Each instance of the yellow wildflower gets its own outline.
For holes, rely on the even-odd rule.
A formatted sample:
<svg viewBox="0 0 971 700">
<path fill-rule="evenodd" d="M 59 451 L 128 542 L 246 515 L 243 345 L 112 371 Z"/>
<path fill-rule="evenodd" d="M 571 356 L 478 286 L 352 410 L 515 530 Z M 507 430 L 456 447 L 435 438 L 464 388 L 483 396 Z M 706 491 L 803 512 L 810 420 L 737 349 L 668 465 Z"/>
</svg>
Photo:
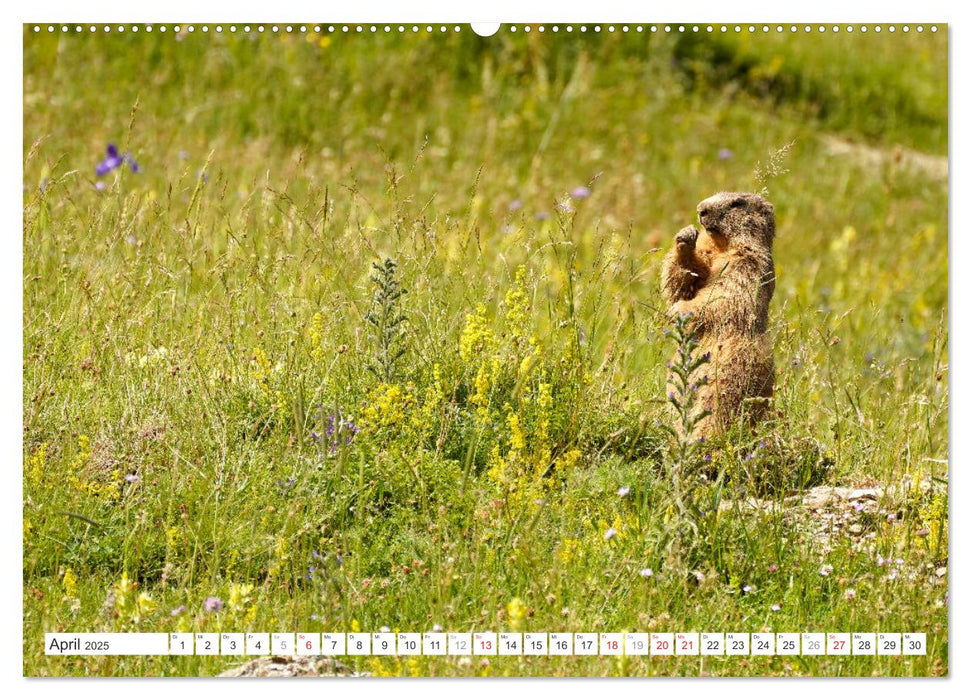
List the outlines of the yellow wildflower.
<svg viewBox="0 0 971 700">
<path fill-rule="evenodd" d="M 506 310 L 505 317 L 509 331 L 514 338 L 521 338 L 525 337 L 530 325 L 530 300 L 525 290 L 526 282 L 526 270 L 524 266 L 520 266 L 517 270 L 515 284 L 507 292 L 504 299 Z"/>
<path fill-rule="evenodd" d="M 46 469 L 46 455 L 47 445 L 45 443 L 40 445 L 28 459 L 25 465 L 25 472 L 27 473 L 28 479 L 31 483 L 36 484 L 42 480 Z"/>
<path fill-rule="evenodd" d="M 573 561 L 575 557 L 582 549 L 582 542 L 578 539 L 564 539 L 557 548 L 557 557 L 563 565 L 568 565 Z"/>
<path fill-rule="evenodd" d="M 250 584 L 241 584 L 231 583 L 229 589 L 228 605 L 233 612 L 241 610 L 243 606 L 250 602 L 250 596 L 254 587 Z"/>
<path fill-rule="evenodd" d="M 65 572 L 62 581 L 66 598 L 76 598 L 78 593 L 78 580 L 72 569 L 68 568 Z"/>
<path fill-rule="evenodd" d="M 493 481 L 497 483 L 504 483 L 507 479 L 507 463 L 501 454 L 499 444 L 495 443 L 491 451 L 488 462 L 487 476 Z"/>
<path fill-rule="evenodd" d="M 461 359 L 465 362 L 469 362 L 480 354 L 491 349 L 495 341 L 495 335 L 489 326 L 485 315 L 486 311 L 484 305 L 479 304 L 475 313 L 466 315 L 466 324 L 460 336 L 460 345 L 459 352 Z"/>
<path fill-rule="evenodd" d="M 414 395 L 397 384 L 381 383 L 372 391 L 367 404 L 362 412 L 363 424 L 368 427 L 379 429 L 396 427 L 402 423 L 414 402 Z"/>
<path fill-rule="evenodd" d="M 519 597 L 514 597 L 507 605 L 506 609 L 510 627 L 513 631 L 517 631 L 521 629 L 522 625 L 528 614 L 528 610 Z"/>
<path fill-rule="evenodd" d="M 507 417 L 507 422 L 510 433 L 510 445 L 513 450 L 518 451 L 526 450 L 526 438 L 520 418 L 515 412 L 510 412 Z"/>
<path fill-rule="evenodd" d="M 323 347 L 324 332 L 323 315 L 319 312 L 314 314 L 310 322 L 308 329 L 308 334 L 311 347 L 311 359 L 315 361 L 319 361 L 323 359 L 324 352 Z"/>
</svg>

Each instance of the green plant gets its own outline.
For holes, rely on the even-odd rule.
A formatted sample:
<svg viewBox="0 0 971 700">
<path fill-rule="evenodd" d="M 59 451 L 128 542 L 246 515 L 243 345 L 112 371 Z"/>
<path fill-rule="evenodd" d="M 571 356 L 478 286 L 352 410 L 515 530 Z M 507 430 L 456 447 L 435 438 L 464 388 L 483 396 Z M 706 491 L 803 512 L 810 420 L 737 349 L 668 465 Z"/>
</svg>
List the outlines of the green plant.
<svg viewBox="0 0 971 700">
<path fill-rule="evenodd" d="M 371 341 L 374 354 L 367 369 L 382 382 L 393 383 L 398 370 L 398 362 L 407 353 L 405 326 L 408 316 L 402 311 L 400 298 L 408 291 L 401 287 L 396 275 L 397 264 L 387 257 L 382 264 L 373 263 L 373 270 L 370 280 L 375 289 L 372 301 L 372 308 L 365 314 L 365 319 L 371 328 Z"/>
<path fill-rule="evenodd" d="M 668 332 L 676 347 L 674 359 L 668 363 L 669 376 L 667 401 L 673 406 L 676 418 L 674 425 L 661 424 L 670 437 L 669 447 L 664 464 L 672 483 L 674 502 L 687 527 L 696 535 L 700 512 L 695 500 L 695 492 L 703 476 L 701 469 L 704 459 L 701 454 L 701 447 L 705 438 L 696 436 L 696 427 L 712 413 L 708 409 L 697 410 L 695 406 L 698 387 L 707 384 L 708 378 L 702 369 L 710 360 L 709 355 L 696 353 L 699 343 L 692 316 L 688 314 L 674 318 L 674 325 Z"/>
</svg>

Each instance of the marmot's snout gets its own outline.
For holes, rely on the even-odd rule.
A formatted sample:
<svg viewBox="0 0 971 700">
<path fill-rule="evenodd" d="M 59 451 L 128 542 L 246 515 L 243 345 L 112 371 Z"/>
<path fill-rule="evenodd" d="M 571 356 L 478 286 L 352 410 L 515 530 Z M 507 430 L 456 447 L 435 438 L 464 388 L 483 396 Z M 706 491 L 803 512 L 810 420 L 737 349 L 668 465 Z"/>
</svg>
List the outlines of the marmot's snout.
<svg viewBox="0 0 971 700">
<path fill-rule="evenodd" d="M 718 229 L 718 223 L 713 209 L 699 205 L 698 214 L 699 212 L 699 223 L 710 233 L 722 233 Z"/>
<path fill-rule="evenodd" d="M 701 202 L 697 208 L 700 223 L 709 233 L 726 235 L 726 227 L 721 224 L 725 213 L 725 208 L 718 200 L 718 194 Z"/>
</svg>

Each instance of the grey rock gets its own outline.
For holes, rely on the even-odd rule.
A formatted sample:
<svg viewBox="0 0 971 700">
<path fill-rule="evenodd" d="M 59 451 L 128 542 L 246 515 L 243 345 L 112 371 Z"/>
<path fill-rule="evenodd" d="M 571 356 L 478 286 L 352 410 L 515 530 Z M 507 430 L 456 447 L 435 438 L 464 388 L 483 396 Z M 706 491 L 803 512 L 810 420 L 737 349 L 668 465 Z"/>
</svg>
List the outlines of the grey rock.
<svg viewBox="0 0 971 700">
<path fill-rule="evenodd" d="M 218 677 L 356 677 L 370 675 L 355 671 L 334 658 L 323 656 L 268 656 L 254 659 L 243 664 L 220 673 Z"/>
</svg>

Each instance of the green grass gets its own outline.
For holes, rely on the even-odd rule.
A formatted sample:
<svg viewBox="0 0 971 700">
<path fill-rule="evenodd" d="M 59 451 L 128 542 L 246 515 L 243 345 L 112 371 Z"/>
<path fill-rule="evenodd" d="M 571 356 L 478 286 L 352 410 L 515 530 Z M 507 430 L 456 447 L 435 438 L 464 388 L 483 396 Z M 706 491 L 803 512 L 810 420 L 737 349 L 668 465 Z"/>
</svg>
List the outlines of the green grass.
<svg viewBox="0 0 971 700">
<path fill-rule="evenodd" d="M 500 35 L 484 41 L 464 29 L 459 35 L 220 36 L 24 34 L 24 673 L 31 675 L 211 675 L 230 663 L 221 658 L 54 658 L 42 654 L 43 631 L 394 630 L 679 631 L 927 631 L 926 658 L 494 659 L 489 667 L 430 656 L 412 661 L 345 659 L 375 673 L 434 675 L 939 675 L 948 673 L 947 588 L 933 571 L 947 564 L 945 489 L 880 503 L 862 539 L 817 537 L 818 520 L 786 508 L 767 513 L 717 509 L 718 501 L 764 491 L 765 474 L 783 474 L 778 499 L 807 482 L 778 455 L 743 461 L 758 440 L 769 437 L 793 462 L 830 465 L 813 478 L 844 485 L 947 479 L 947 183 L 893 164 L 878 167 L 829 154 L 819 136 L 831 133 L 880 148 L 946 153 L 946 34 L 675 39 L 664 35 Z M 765 183 L 777 210 L 777 283 L 771 314 L 776 353 L 776 419 L 754 435 L 741 430 L 709 452 L 731 480 L 687 481 L 691 513 L 680 509 L 670 474 L 678 448 L 666 438 L 665 365 L 672 353 L 658 289 L 660 257 L 700 200 L 718 190 L 753 190 Z M 143 172 L 114 171 L 95 189 L 94 167 L 109 140 L 136 156 Z M 404 295 L 381 302 L 371 266 L 391 258 Z M 754 171 L 790 141 L 786 172 L 760 184 Z M 876 558 L 903 559 L 892 579 Z M 333 448 L 325 434 L 331 416 L 341 425 Z M 225 601 L 221 613 L 203 610 L 209 595 Z M 571 200 L 568 191 L 590 185 L 591 197 Z M 896 108 L 874 109 L 880 95 Z"/>
</svg>

